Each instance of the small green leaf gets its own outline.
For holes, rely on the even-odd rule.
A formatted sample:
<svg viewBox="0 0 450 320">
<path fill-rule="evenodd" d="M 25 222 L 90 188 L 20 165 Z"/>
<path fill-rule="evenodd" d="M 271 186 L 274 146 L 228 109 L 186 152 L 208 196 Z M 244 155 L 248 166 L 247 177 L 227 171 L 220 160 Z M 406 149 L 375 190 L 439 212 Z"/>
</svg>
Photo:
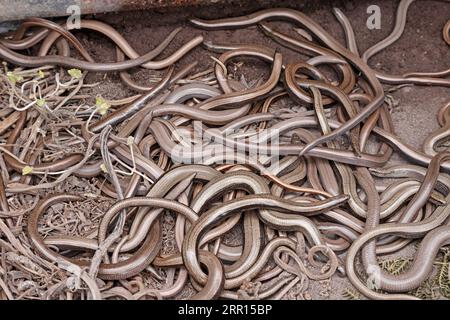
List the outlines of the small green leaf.
<svg viewBox="0 0 450 320">
<path fill-rule="evenodd" d="M 39 107 L 43 107 L 45 105 L 46 101 L 44 98 L 39 98 L 41 99 L 38 99 L 36 103 Z"/>
<path fill-rule="evenodd" d="M 23 77 L 19 75 L 17 75 L 13 72 L 9 71 L 7 73 L 8 80 L 14 85 L 19 82 L 23 81 Z"/>
<path fill-rule="evenodd" d="M 101 97 L 100 96 L 96 98 L 96 104 L 98 112 L 102 115 L 105 115 L 110 107 L 110 104 L 105 100 Z"/>
<path fill-rule="evenodd" d="M 45 76 L 44 72 L 41 70 L 38 71 L 38 75 L 40 78 L 44 78 Z"/>
<path fill-rule="evenodd" d="M 105 103 L 107 102 L 100 96 L 97 96 L 96 99 L 96 106 L 100 106 Z"/>
<path fill-rule="evenodd" d="M 108 171 L 105 164 L 103 162 L 100 166 L 100 168 L 104 173 L 108 173 Z"/>
<path fill-rule="evenodd" d="M 127 145 L 132 146 L 134 142 L 134 138 L 133 136 L 129 136 L 127 139 Z"/>
<path fill-rule="evenodd" d="M 22 171 L 22 175 L 27 175 L 33 172 L 33 167 L 29 166 L 24 166 L 26 167 L 23 167 Z"/>
<path fill-rule="evenodd" d="M 79 79 L 82 77 L 82 73 L 81 70 L 74 68 L 73 69 L 69 69 L 68 72 L 69 75 L 74 78 Z"/>
</svg>

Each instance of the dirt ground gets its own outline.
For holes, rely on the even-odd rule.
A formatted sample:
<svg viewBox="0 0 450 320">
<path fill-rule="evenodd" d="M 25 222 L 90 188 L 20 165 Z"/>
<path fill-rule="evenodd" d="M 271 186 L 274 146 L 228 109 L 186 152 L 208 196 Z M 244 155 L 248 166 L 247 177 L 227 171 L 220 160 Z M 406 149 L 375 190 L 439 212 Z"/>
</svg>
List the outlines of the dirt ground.
<svg viewBox="0 0 450 320">
<path fill-rule="evenodd" d="M 388 35 L 392 31 L 398 1 L 296 1 L 255 1 L 231 1 L 232 5 L 217 4 L 209 7 L 194 7 L 158 10 L 95 15 L 89 17 L 108 23 L 121 33 L 138 53 L 143 54 L 151 50 L 158 44 L 175 28 L 181 26 L 182 30 L 161 57 L 168 55 L 189 39 L 200 34 L 214 43 L 249 43 L 264 44 L 280 51 L 286 61 L 296 61 L 303 58 L 297 54 L 283 47 L 263 35 L 256 26 L 238 30 L 205 31 L 193 28 L 186 20 L 190 17 L 212 18 L 242 15 L 267 7 L 287 7 L 299 9 L 320 24 L 340 42 L 344 44 L 344 34 L 332 11 L 332 7 L 337 7 L 344 11 L 354 27 L 360 53 Z M 373 68 L 391 74 L 400 74 L 411 71 L 439 71 L 449 67 L 450 51 L 442 38 L 442 28 L 450 16 L 450 3 L 441 1 L 417 1 L 410 6 L 405 31 L 398 41 L 372 58 L 369 63 Z M 426 136 L 439 127 L 435 116 L 438 110 L 450 97 L 450 88 L 416 86 L 401 88 L 391 94 L 399 104 L 391 111 L 396 133 L 402 140 L 419 149 Z M 92 89 L 92 96 L 100 95 L 108 99 L 117 99 L 135 94 L 122 84 L 117 74 L 89 74 L 87 82 L 101 81 L 100 85 Z M 346 278 L 335 275 L 330 281 L 310 282 L 308 293 L 312 299 L 343 299 L 342 292 L 351 286 Z M 89 53 L 98 61 L 115 61 L 115 49 L 113 44 L 97 34 L 83 31 L 76 35 L 88 49 Z M 200 71 L 213 66 L 213 61 L 209 56 L 218 56 L 198 46 L 176 65 L 180 67 L 196 60 L 199 62 L 196 70 Z M 246 74 L 247 80 L 257 79 L 269 68 L 264 63 L 248 59 L 241 70 Z M 381 29 L 370 30 L 366 27 L 367 7 L 375 4 L 381 8 Z M 155 75 L 155 71 L 147 70 L 137 70 L 132 72 L 134 78 L 142 84 L 147 83 Z M 294 27 L 289 23 L 271 22 L 279 31 L 295 35 Z M 397 153 L 392 158 L 392 163 L 404 161 Z M 399 254 L 409 255 L 412 250 L 407 250 Z"/>
</svg>

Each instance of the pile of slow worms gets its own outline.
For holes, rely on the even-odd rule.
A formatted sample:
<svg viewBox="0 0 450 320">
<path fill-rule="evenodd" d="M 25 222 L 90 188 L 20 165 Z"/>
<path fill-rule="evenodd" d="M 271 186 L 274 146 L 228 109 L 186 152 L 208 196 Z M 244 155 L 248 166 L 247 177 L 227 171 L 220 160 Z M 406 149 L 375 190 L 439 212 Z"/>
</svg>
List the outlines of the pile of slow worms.
<svg viewBox="0 0 450 320">
<path fill-rule="evenodd" d="M 204 41 L 202 35 L 191 38 L 164 59 L 158 58 L 181 30 L 177 28 L 152 50 L 140 56 L 117 30 L 102 22 L 81 19 L 79 32 L 97 32 L 116 45 L 116 62 L 104 63 L 95 60 L 66 25 L 40 18 L 25 19 L 16 31 L 0 38 L 1 77 L 0 140 L 0 299 L 282 299 L 291 289 L 306 290 L 312 281 L 321 281 L 334 276 L 346 276 L 357 291 L 369 299 L 418 299 L 410 293 L 431 276 L 436 256 L 450 243 L 450 154 L 441 146 L 450 133 L 450 102 L 443 105 L 437 116 L 441 128 L 427 138 L 421 151 L 410 147 L 395 135 L 386 92 L 407 85 L 450 86 L 450 70 L 390 75 L 368 66 L 371 57 L 399 39 L 404 31 L 408 7 L 414 1 L 402 0 L 399 4 L 394 27 L 390 35 L 360 54 L 351 24 L 342 10 L 333 10 L 345 33 L 345 43 L 340 43 L 311 18 L 293 9 L 266 9 L 245 16 L 215 20 L 190 19 L 192 26 L 207 30 L 242 28 L 257 25 L 263 34 L 283 46 L 310 58 L 286 64 L 281 53 L 271 47 L 246 43 L 229 45 Z M 89 89 L 99 84 L 85 82 L 87 73 L 119 73 L 121 81 L 136 94 L 119 100 L 98 99 L 87 105 Z M 270 68 L 270 75 L 251 84 L 232 78 L 227 69 L 231 63 L 248 58 L 263 60 Z M 379 267 L 379 258 L 397 252 L 410 245 L 415 251 L 408 269 L 394 275 Z M 218 55 L 211 69 L 197 71 L 195 62 L 179 69 L 176 63 L 198 45 Z M 129 72 L 132 67 L 160 71 L 150 87 L 135 82 Z M 290 22 L 299 31 L 295 38 L 277 31 L 277 20 Z M 407 161 L 403 165 L 386 165 L 395 150 Z M 274 107 L 279 100 L 293 101 L 300 108 Z M 443 28 L 443 41 L 450 45 L 450 20 Z"/>
</svg>

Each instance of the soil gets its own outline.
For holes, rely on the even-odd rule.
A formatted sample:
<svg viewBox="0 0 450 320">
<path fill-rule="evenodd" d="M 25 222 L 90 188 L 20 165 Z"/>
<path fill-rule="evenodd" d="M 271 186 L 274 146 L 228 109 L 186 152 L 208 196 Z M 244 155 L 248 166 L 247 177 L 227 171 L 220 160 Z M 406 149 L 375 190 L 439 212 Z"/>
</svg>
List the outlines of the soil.
<svg viewBox="0 0 450 320">
<path fill-rule="evenodd" d="M 181 26 L 183 29 L 160 57 L 166 56 L 196 35 L 203 35 L 205 39 L 217 43 L 251 43 L 262 44 L 275 48 L 281 52 L 287 63 L 304 58 L 298 54 L 283 47 L 264 36 L 256 26 L 238 30 L 205 31 L 193 28 L 187 21 L 189 17 L 213 18 L 243 15 L 261 9 L 275 6 L 299 9 L 320 24 L 340 42 L 344 44 L 344 34 L 339 24 L 333 15 L 332 8 L 337 7 L 344 11 L 350 20 L 355 30 L 359 51 L 362 52 L 391 33 L 398 1 L 304 1 L 283 1 L 227 1 L 204 7 L 191 7 L 92 15 L 87 17 L 106 22 L 120 32 L 138 53 L 143 54 L 151 50 L 158 44 L 175 28 Z M 450 50 L 442 38 L 442 28 L 450 16 L 450 4 L 439 1 L 421 1 L 413 3 L 410 7 L 404 33 L 398 41 L 372 58 L 370 64 L 373 68 L 391 74 L 400 74 L 412 71 L 437 71 L 446 69 L 450 60 Z M 414 147 L 419 148 L 427 135 L 439 127 L 436 118 L 437 111 L 450 97 L 450 88 L 415 86 L 401 88 L 391 94 L 399 102 L 392 112 L 395 131 L 402 140 Z M 343 299 L 342 292 L 352 286 L 347 279 L 336 275 L 328 282 L 310 282 L 308 292 L 302 295 L 286 295 L 289 297 L 309 299 Z M 117 74 L 89 74 L 87 82 L 102 82 L 91 90 L 92 97 L 100 95 L 108 99 L 117 99 L 136 94 L 122 84 Z M 96 61 L 115 61 L 115 49 L 112 43 L 97 34 L 83 31 L 76 34 Z M 213 60 L 208 57 L 218 55 L 198 47 L 176 64 L 179 68 L 194 61 L 198 61 L 197 71 L 200 71 L 213 66 Z M 244 65 L 240 71 L 245 74 L 247 81 L 258 79 L 267 72 L 269 66 L 259 61 L 250 59 L 244 61 Z M 381 29 L 369 30 L 366 26 L 366 8 L 371 5 L 378 5 L 381 9 Z M 150 70 L 132 70 L 133 78 L 143 84 L 149 83 L 153 77 L 160 73 Z M 291 24 L 279 22 L 271 22 L 272 26 L 285 33 L 295 35 L 295 30 Z M 408 248 L 396 256 L 410 255 L 414 251 Z M 404 161 L 397 153 L 392 158 L 392 163 Z M 185 297 L 192 288 L 188 288 L 180 295 Z"/>
</svg>

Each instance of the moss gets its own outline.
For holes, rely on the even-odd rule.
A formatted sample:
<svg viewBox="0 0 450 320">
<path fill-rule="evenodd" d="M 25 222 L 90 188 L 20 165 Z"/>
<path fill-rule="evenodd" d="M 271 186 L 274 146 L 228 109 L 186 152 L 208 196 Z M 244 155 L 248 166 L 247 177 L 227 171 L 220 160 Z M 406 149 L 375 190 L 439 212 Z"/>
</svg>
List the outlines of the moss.
<svg viewBox="0 0 450 320">
<path fill-rule="evenodd" d="M 409 293 L 421 299 L 429 300 L 433 300 L 438 298 L 439 296 L 438 288 L 436 278 L 433 277 L 424 281 L 419 287 L 411 292 Z"/>
<path fill-rule="evenodd" d="M 359 300 L 361 299 L 361 295 L 355 290 L 350 288 L 345 288 L 342 292 L 343 299 L 344 298 L 348 300 Z"/>
<path fill-rule="evenodd" d="M 447 248 L 442 251 L 444 252 L 442 261 L 437 261 L 434 263 L 438 265 L 438 272 L 436 277 L 439 290 L 443 297 L 450 299 L 450 283 L 449 274 L 450 252 L 450 248 Z"/>
<path fill-rule="evenodd" d="M 409 266 L 411 262 L 411 258 L 402 257 L 398 257 L 400 258 L 397 258 L 381 260 L 379 262 L 381 268 L 393 275 L 398 275 L 405 271 Z"/>
</svg>

